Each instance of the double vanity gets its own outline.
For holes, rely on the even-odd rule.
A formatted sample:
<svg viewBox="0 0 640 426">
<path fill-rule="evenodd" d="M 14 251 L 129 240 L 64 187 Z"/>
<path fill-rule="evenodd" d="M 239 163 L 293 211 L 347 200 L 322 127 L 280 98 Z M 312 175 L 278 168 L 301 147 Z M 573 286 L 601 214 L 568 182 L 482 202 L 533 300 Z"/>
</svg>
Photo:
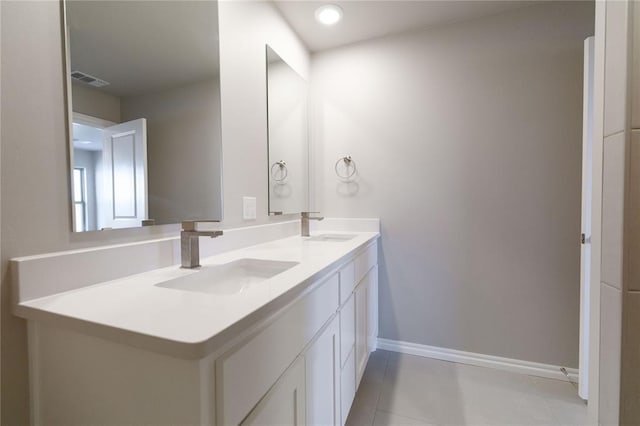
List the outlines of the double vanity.
<svg viewBox="0 0 640 426">
<path fill-rule="evenodd" d="M 162 226 L 158 232 L 173 232 L 175 224 L 183 222 L 182 236 L 12 259 L 14 314 L 27 320 L 28 334 L 31 424 L 37 425 L 137 424 L 208 425 L 344 425 L 371 351 L 375 349 L 377 333 L 377 263 L 379 224 L 377 219 L 327 219 L 309 233 L 309 213 L 303 213 L 301 219 L 233 229 L 196 229 L 195 222 L 222 220 L 222 111 L 218 21 L 222 20 L 216 0 L 196 2 L 127 2 L 61 1 L 68 140 L 60 144 L 69 151 L 69 214 L 73 232 L 95 232 L 104 242 L 113 229 Z M 258 185 L 231 191 L 242 198 L 242 223 L 271 216 L 285 217 L 310 209 L 307 81 L 286 60 L 288 42 L 236 54 L 256 55 L 264 65 L 266 112 L 265 140 L 268 156 L 264 169 L 269 194 L 252 192 Z M 104 65 L 104 57 L 127 58 L 126 66 Z M 268 200 L 268 212 L 256 208 L 263 199 Z M 139 27 L 139 16 L 145 16 L 145 26 Z"/>
<path fill-rule="evenodd" d="M 370 219 L 364 228 L 344 226 L 315 232 L 309 238 L 291 234 L 298 221 L 225 231 L 223 238 L 201 240 L 203 255 L 200 268 L 186 269 L 176 265 L 154 268 L 155 257 L 177 257 L 178 238 L 15 259 L 11 262 L 15 275 L 15 314 L 28 320 L 32 424 L 190 424 L 227 425 L 344 424 L 371 350 L 375 350 L 377 331 L 377 256 L 378 222 Z M 119 258 L 138 256 L 147 266 L 146 272 L 119 265 Z M 75 271 L 65 267 L 74 264 L 84 264 Z M 122 276 L 113 279 L 114 270 L 122 269 Z M 222 246 L 212 257 L 210 247 Z M 111 273 L 113 278 L 105 282 L 98 281 Z M 256 237 L 269 231 L 272 237 Z"/>
</svg>

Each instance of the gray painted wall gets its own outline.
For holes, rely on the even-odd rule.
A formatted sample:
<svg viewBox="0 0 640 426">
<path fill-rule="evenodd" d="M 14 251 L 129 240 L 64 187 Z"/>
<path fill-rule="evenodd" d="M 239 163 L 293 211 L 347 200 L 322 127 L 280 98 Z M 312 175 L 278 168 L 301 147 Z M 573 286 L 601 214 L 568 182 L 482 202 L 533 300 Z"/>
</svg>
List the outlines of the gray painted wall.
<svg viewBox="0 0 640 426">
<path fill-rule="evenodd" d="M 6 1 L 2 3 L 0 44 L 2 91 L 1 106 L 1 191 L 2 196 L 1 225 L 2 282 L 0 295 L 1 351 L 1 425 L 28 425 L 28 394 L 26 322 L 11 315 L 9 286 L 11 278 L 7 260 L 18 256 L 176 235 L 179 227 L 175 225 L 74 234 L 70 232 L 71 222 L 67 172 L 68 168 L 61 39 L 60 4 L 55 1 Z M 264 55 L 264 44 L 268 42 L 303 75 L 307 74 L 309 57 L 307 51 L 270 3 L 254 2 L 224 2 L 220 7 L 220 16 L 222 111 L 225 209 L 223 227 L 244 225 L 241 216 L 241 195 L 253 194 L 258 196 L 258 222 L 268 222 L 266 198 L 268 190 L 266 168 L 266 89 Z"/>
<path fill-rule="evenodd" d="M 123 122 L 143 118 L 147 120 L 148 205 L 149 217 L 160 224 L 175 223 L 189 219 L 222 219 L 221 133 L 220 126 L 220 85 L 217 77 L 152 94 L 121 98 L 121 116 Z"/>
<path fill-rule="evenodd" d="M 309 73 L 309 53 L 271 2 L 221 1 L 219 5 L 221 44 L 220 48 L 223 154 L 224 210 L 224 222 L 230 226 L 247 224 L 242 218 L 242 196 L 257 196 L 257 220 L 248 223 L 253 224 L 292 219 L 293 215 L 273 217 L 268 217 L 267 113 L 265 44 L 269 44 L 298 74 L 307 80 Z M 230 185 L 234 190 L 227 190 Z"/>
<path fill-rule="evenodd" d="M 73 110 L 91 116 L 116 123 L 121 123 L 121 98 L 108 94 L 99 90 L 76 83 L 73 83 L 72 96 Z"/>
<path fill-rule="evenodd" d="M 582 87 L 583 39 L 593 33 L 593 3 L 555 2 L 430 30 L 383 38 L 317 54 L 312 56 L 312 138 L 315 144 L 317 207 L 328 217 L 380 217 L 382 229 L 380 281 L 380 335 L 385 338 L 571 367 L 578 366 Z M 340 183 L 332 170 L 337 159 L 350 153 L 358 165 L 359 180 L 348 184 Z"/>
</svg>

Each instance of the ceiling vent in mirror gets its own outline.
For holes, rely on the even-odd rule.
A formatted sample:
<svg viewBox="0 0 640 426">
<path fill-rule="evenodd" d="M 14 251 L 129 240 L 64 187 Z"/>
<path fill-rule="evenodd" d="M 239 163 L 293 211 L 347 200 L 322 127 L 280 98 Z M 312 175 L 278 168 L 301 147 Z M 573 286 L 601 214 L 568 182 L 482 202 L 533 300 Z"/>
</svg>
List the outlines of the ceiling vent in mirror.
<svg viewBox="0 0 640 426">
<path fill-rule="evenodd" d="M 110 83 L 98 78 L 82 72 L 78 71 L 71 71 L 71 77 L 75 80 L 79 81 L 94 87 L 103 87 L 109 85 Z"/>
</svg>

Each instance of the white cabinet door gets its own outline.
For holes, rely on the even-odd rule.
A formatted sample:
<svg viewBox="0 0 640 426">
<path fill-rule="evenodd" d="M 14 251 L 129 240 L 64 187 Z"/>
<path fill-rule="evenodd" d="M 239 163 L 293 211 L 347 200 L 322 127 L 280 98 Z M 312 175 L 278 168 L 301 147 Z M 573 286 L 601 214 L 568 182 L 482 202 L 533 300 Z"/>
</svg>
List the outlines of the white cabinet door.
<svg viewBox="0 0 640 426">
<path fill-rule="evenodd" d="M 364 372 L 368 358 L 367 332 L 368 330 L 367 324 L 368 312 L 367 306 L 368 302 L 367 292 L 368 288 L 368 279 L 365 277 L 355 290 L 355 298 L 356 322 L 355 326 L 356 330 L 355 348 L 356 362 L 356 388 L 359 383 Z"/>
<path fill-rule="evenodd" d="M 271 426 L 305 425 L 306 416 L 305 411 L 305 367 L 304 356 L 295 362 L 293 366 L 289 368 L 262 400 L 242 423 L 242 425 Z"/>
<path fill-rule="evenodd" d="M 371 352 L 377 349 L 378 325 L 378 266 L 376 265 L 369 273 L 369 282 L 367 291 L 368 301 L 368 316 L 367 327 L 368 329 L 367 336 L 368 351 Z"/>
<path fill-rule="evenodd" d="M 342 369 L 341 374 L 340 392 L 341 406 L 341 425 L 344 426 L 348 417 L 355 395 L 356 391 L 355 356 L 355 351 L 352 351 L 349 356 L 346 363 Z"/>
<path fill-rule="evenodd" d="M 340 405 L 339 395 L 340 383 L 339 323 L 337 315 L 309 349 L 306 355 L 306 404 L 307 424 L 321 426 L 338 425 L 340 421 L 339 409 Z"/>
<path fill-rule="evenodd" d="M 285 372 L 304 349 L 310 343 L 335 313 L 338 306 L 338 274 L 333 274 L 309 294 L 289 308 L 277 319 L 248 341 L 231 350 L 216 360 L 217 402 L 217 425 L 236 425 L 242 421 Z"/>
</svg>

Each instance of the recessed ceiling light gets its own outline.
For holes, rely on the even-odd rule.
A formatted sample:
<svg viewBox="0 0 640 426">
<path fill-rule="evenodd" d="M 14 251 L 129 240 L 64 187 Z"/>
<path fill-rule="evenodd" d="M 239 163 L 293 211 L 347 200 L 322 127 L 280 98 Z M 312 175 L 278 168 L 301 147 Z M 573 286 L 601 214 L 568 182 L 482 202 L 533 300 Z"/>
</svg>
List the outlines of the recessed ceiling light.
<svg viewBox="0 0 640 426">
<path fill-rule="evenodd" d="M 317 21 L 325 25 L 330 26 L 335 24 L 341 20 L 343 15 L 342 7 L 335 5 L 324 5 L 317 9 L 315 13 L 315 17 Z"/>
</svg>

